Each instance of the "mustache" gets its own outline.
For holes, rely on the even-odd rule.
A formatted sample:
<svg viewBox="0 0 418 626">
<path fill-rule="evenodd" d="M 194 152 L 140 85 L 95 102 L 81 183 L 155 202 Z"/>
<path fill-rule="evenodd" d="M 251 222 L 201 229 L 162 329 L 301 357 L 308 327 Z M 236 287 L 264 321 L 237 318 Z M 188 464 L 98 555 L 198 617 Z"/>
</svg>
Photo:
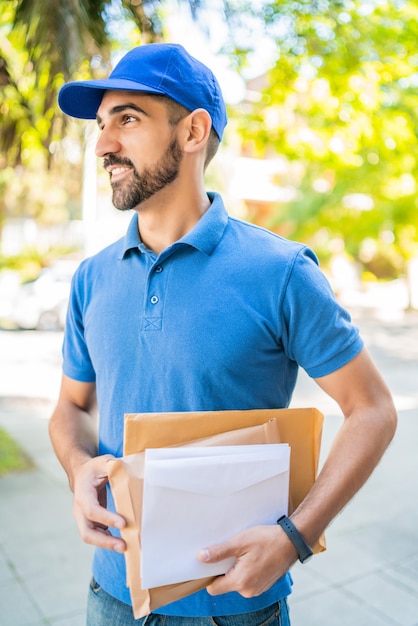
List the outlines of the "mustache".
<svg viewBox="0 0 418 626">
<path fill-rule="evenodd" d="M 105 169 L 109 166 L 119 165 L 122 166 L 130 167 L 134 168 L 133 164 L 129 159 L 121 157 L 117 157 L 113 154 L 109 154 L 108 156 L 104 158 L 103 162 L 103 166 Z"/>
</svg>

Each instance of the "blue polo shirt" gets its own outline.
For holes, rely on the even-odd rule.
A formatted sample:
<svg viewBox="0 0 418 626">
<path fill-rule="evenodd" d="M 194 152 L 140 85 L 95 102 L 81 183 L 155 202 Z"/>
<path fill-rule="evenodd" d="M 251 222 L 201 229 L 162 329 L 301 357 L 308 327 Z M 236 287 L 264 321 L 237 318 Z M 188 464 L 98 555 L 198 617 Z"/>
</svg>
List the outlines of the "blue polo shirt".
<svg viewBox="0 0 418 626">
<path fill-rule="evenodd" d="M 64 374 L 79 381 L 96 382 L 99 411 L 99 454 L 122 455 L 124 414 L 137 412 L 202 411 L 288 407 L 300 365 L 312 378 L 327 375 L 349 362 L 362 349 L 362 342 L 346 311 L 339 306 L 327 281 L 319 269 L 315 254 L 304 245 L 289 241 L 269 231 L 229 216 L 219 195 L 210 193 L 211 206 L 190 232 L 157 256 L 141 243 L 136 213 L 132 218 L 126 236 L 82 263 L 74 276 L 63 348 Z M 247 600 L 236 593 L 213 597 L 204 590 L 160 609 L 160 613 L 185 616 L 238 614 L 260 609 L 288 595 L 292 589 L 289 573 L 261 596 Z M 98 549 L 94 556 L 93 575 L 108 593 L 129 604 L 123 555 Z"/>
</svg>

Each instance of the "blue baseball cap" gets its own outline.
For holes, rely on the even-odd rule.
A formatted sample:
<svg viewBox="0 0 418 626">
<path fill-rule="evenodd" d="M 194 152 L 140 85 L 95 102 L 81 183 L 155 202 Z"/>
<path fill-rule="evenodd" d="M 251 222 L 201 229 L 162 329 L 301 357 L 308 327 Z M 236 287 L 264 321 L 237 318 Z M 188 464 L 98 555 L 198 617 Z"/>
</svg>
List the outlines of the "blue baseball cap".
<svg viewBox="0 0 418 626">
<path fill-rule="evenodd" d="M 58 103 L 63 112 L 73 117 L 84 119 L 95 119 L 105 90 L 124 90 L 163 95 L 177 102 L 190 111 L 200 108 L 204 109 L 211 115 L 213 129 L 221 140 L 227 121 L 226 109 L 219 83 L 210 69 L 192 56 L 180 44 L 164 43 L 153 43 L 135 47 L 121 59 L 107 79 L 70 82 L 61 87 L 58 97 Z"/>
</svg>

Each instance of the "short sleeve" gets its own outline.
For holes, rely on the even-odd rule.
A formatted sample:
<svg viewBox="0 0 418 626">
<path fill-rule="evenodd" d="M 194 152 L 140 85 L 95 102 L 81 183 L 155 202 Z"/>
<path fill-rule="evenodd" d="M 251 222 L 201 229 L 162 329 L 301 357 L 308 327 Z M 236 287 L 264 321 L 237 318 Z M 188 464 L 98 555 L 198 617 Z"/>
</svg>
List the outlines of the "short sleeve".
<svg viewBox="0 0 418 626">
<path fill-rule="evenodd" d="M 296 256 L 288 280 L 284 293 L 282 305 L 284 331 L 282 339 L 285 351 L 288 357 L 295 361 L 313 378 L 324 376 L 337 370 L 354 358 L 362 349 L 363 343 L 358 330 L 352 323 L 349 313 L 339 304 L 327 279 L 320 269 L 316 256 L 309 248 L 303 247 Z"/>
<path fill-rule="evenodd" d="M 83 318 L 83 314 L 86 304 L 86 292 L 82 275 L 82 266 L 80 266 L 74 276 L 72 282 L 63 343 L 63 371 L 66 376 L 81 382 L 95 382 L 96 377 L 85 339 Z"/>
</svg>

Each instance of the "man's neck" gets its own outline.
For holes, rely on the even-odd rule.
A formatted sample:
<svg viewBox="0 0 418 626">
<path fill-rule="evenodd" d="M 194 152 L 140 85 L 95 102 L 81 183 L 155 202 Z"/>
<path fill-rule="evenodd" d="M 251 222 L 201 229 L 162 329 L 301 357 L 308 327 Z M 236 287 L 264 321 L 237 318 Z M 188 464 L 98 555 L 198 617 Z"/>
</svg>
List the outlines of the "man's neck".
<svg viewBox="0 0 418 626">
<path fill-rule="evenodd" d="M 201 189 L 198 193 L 189 190 L 186 195 L 167 192 L 151 199 L 137 208 L 139 229 L 142 242 L 149 249 L 158 254 L 181 238 L 191 230 L 210 206 L 210 201 L 205 191 Z"/>
</svg>

